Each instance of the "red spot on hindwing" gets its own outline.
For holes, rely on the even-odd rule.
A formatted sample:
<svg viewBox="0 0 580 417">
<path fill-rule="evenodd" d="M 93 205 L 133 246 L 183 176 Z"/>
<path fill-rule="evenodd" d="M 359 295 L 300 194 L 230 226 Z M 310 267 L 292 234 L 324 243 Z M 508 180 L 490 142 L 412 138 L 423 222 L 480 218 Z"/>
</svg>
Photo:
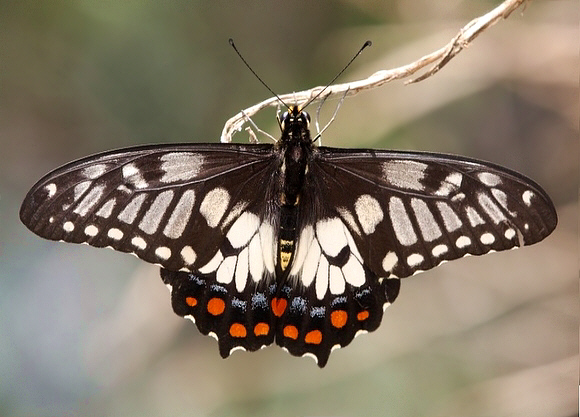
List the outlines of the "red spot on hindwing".
<svg viewBox="0 0 580 417">
<path fill-rule="evenodd" d="M 307 344 L 320 344 L 322 341 L 322 332 L 319 330 L 312 330 L 305 335 L 305 339 L 304 339 Z"/>
<path fill-rule="evenodd" d="M 247 336 L 247 332 L 246 328 L 243 324 L 239 323 L 232 323 L 229 331 L 231 336 L 237 338 L 243 338 Z"/>
<path fill-rule="evenodd" d="M 254 334 L 257 336 L 263 336 L 268 334 L 270 329 L 269 323 L 261 322 L 257 323 L 254 327 Z"/>
<path fill-rule="evenodd" d="M 283 298 L 280 298 L 274 297 L 271 302 L 271 306 L 272 312 L 276 317 L 281 317 L 283 314 L 287 306 L 287 300 Z"/>
<path fill-rule="evenodd" d="M 215 316 L 219 315 L 223 313 L 225 309 L 225 301 L 220 298 L 214 297 L 209 300 L 207 304 L 207 309 L 209 313 Z"/>
<path fill-rule="evenodd" d="M 348 315 L 346 311 L 342 310 L 335 310 L 330 314 L 331 324 L 336 328 L 341 328 L 345 326 L 347 322 L 348 318 Z"/>
<path fill-rule="evenodd" d="M 296 327 L 292 325 L 288 325 L 284 327 L 283 332 L 284 336 L 288 338 L 296 340 L 298 337 L 299 332 L 298 331 L 297 327 Z"/>
<path fill-rule="evenodd" d="M 367 310 L 363 310 L 357 314 L 357 318 L 359 321 L 363 321 L 367 319 L 368 318 L 370 314 Z"/>
</svg>

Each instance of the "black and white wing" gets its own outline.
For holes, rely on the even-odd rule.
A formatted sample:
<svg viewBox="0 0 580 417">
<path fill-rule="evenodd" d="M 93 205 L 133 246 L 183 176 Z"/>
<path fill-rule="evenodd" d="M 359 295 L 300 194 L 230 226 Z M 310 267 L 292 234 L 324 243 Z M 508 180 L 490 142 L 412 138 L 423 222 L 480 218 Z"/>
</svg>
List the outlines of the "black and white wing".
<svg viewBox="0 0 580 417">
<path fill-rule="evenodd" d="M 283 307 L 277 296 L 275 273 L 279 205 L 275 203 L 279 185 L 279 155 L 272 145 L 198 145 L 184 144 L 138 147 L 103 153 L 68 164 L 48 174 L 31 189 L 22 205 L 20 215 L 22 222 L 35 233 L 47 239 L 105 247 L 134 254 L 145 261 L 160 265 L 162 278 L 171 291 L 173 308 L 177 314 L 192 319 L 203 334 L 218 338 L 221 356 L 226 357 L 235 349 L 255 350 L 273 342 L 275 335 L 275 322 Z"/>
<path fill-rule="evenodd" d="M 109 152 L 78 160 L 53 171 L 43 178 L 30 190 L 21 207 L 20 216 L 23 223 L 36 234 L 47 239 L 76 243 L 84 243 L 98 247 L 110 247 L 118 251 L 132 253 L 144 260 L 171 270 L 197 271 L 211 260 L 222 243 L 226 232 L 242 213 L 252 213 L 261 218 L 267 209 L 263 204 L 271 187 L 266 183 L 273 180 L 277 164 L 271 145 L 200 145 L 185 144 L 145 146 Z"/>
<path fill-rule="evenodd" d="M 311 355 L 324 367 L 333 348 L 347 346 L 357 334 L 375 330 L 381 322 L 383 311 L 399 295 L 399 279 L 434 267 L 443 261 L 535 243 L 548 235 L 558 223 L 554 207 L 543 190 L 531 180 L 499 166 L 465 158 L 431 154 L 325 148 L 312 148 L 297 210 L 295 248 L 285 271 L 277 263 L 279 248 L 293 243 L 279 240 L 281 183 L 283 166 L 279 149 L 271 145 L 197 145 L 185 144 L 141 147 L 109 152 L 80 160 L 53 171 L 38 182 L 24 200 L 20 214 L 22 222 L 35 233 L 47 239 L 106 247 L 134 254 L 148 262 L 162 266 L 161 276 L 172 292 L 172 305 L 177 314 L 192 319 L 202 333 L 216 337 L 223 358 L 236 349 L 256 350 L 275 341 L 296 356 Z"/>
<path fill-rule="evenodd" d="M 350 231 L 368 266 L 379 274 L 402 278 L 433 268 L 443 261 L 456 259 L 468 255 L 481 255 L 491 251 L 500 251 L 539 242 L 553 231 L 557 223 L 556 211 L 550 199 L 542 188 L 532 180 L 518 173 L 497 165 L 463 157 L 431 153 L 319 148 L 319 153 L 311 168 L 315 193 L 325 197 L 321 201 Z"/>
<path fill-rule="evenodd" d="M 557 224 L 556 212 L 547 194 L 533 181 L 517 173 L 493 164 L 461 157 L 436 154 L 322 148 L 317 149 L 310 164 L 300 204 L 303 209 L 298 224 L 297 247 L 287 281 L 294 284 L 288 287 L 288 303 L 297 307 L 281 317 L 276 342 L 295 355 L 312 354 L 323 367 L 333 348 L 347 345 L 358 333 L 375 330 L 379 326 L 384 309 L 398 296 L 400 279 L 432 268 L 443 262 L 469 255 L 478 255 L 536 243 L 550 234 Z M 297 330 L 287 332 L 290 337 L 283 337 L 286 328 Z"/>
</svg>

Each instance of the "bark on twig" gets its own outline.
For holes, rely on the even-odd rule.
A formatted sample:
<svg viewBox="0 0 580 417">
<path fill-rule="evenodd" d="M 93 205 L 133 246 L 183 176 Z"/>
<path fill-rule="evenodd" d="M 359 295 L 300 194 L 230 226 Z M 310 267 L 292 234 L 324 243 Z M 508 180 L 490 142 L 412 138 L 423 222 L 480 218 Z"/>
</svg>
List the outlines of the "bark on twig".
<svg viewBox="0 0 580 417">
<path fill-rule="evenodd" d="M 325 93 L 315 100 L 320 100 L 340 96 L 352 96 L 364 91 L 379 87 L 391 81 L 406 78 L 411 76 L 420 70 L 432 65 L 426 72 L 416 78 L 406 81 L 406 84 L 422 81 L 436 73 L 465 48 L 480 34 L 503 18 L 507 18 L 510 14 L 528 0 L 506 0 L 489 12 L 471 21 L 461 29 L 455 37 L 446 45 L 438 50 L 426 55 L 411 63 L 394 69 L 378 71 L 365 79 L 347 83 L 331 85 L 326 89 Z M 259 111 L 267 107 L 279 105 L 279 101 L 276 97 L 272 97 L 241 111 L 226 122 L 222 131 L 221 142 L 229 143 L 236 132 L 241 131 L 244 124 Z M 281 101 L 298 104 L 304 103 L 316 96 L 326 86 L 319 86 L 308 90 L 280 95 Z"/>
</svg>

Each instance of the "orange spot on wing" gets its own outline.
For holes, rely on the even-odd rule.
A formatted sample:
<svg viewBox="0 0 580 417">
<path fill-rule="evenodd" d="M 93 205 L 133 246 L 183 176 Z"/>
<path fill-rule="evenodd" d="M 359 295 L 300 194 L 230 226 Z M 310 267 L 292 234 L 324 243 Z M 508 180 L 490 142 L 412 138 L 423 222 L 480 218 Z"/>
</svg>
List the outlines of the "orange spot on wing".
<svg viewBox="0 0 580 417">
<path fill-rule="evenodd" d="M 365 311 L 362 311 L 357 314 L 357 318 L 359 321 L 363 321 L 367 319 L 369 316 L 370 315 L 368 311 L 364 310 Z"/>
<path fill-rule="evenodd" d="M 291 325 L 288 325 L 284 327 L 283 332 L 284 336 L 295 340 L 298 338 L 298 330 L 295 326 Z"/>
<path fill-rule="evenodd" d="M 257 323 L 254 328 L 254 334 L 257 336 L 267 335 L 269 332 L 270 327 L 267 323 L 263 322 L 259 322 L 261 323 Z"/>
<path fill-rule="evenodd" d="M 247 333 L 247 331 L 244 325 L 239 323 L 233 323 L 230 327 L 229 331 L 231 336 L 234 337 L 238 338 L 242 338 L 246 337 Z"/>
<path fill-rule="evenodd" d="M 313 330 L 309 332 L 308 332 L 305 337 L 305 342 L 309 344 L 320 344 L 322 341 L 322 334 L 320 330 Z"/>
<path fill-rule="evenodd" d="M 185 301 L 188 306 L 192 307 L 196 306 L 198 301 L 197 300 L 195 297 L 186 297 Z"/>
<path fill-rule="evenodd" d="M 271 306 L 273 314 L 277 317 L 281 317 L 283 314 L 287 306 L 287 300 L 282 298 L 278 298 L 274 297 L 271 302 Z"/>
<path fill-rule="evenodd" d="M 215 297 L 215 298 L 210 299 L 207 304 L 207 309 L 209 313 L 215 316 L 219 315 L 223 313 L 225 309 L 225 302 L 220 298 Z"/>
<path fill-rule="evenodd" d="M 342 310 L 336 310 L 331 313 L 331 323 L 334 327 L 338 328 L 342 328 L 347 323 L 348 315 L 346 311 Z"/>
</svg>

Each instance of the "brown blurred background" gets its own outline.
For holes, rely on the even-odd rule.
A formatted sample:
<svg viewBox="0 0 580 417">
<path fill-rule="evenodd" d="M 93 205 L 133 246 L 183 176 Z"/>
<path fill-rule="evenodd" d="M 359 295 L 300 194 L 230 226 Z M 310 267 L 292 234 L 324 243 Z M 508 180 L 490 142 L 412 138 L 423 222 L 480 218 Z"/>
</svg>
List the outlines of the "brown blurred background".
<svg viewBox="0 0 580 417">
<path fill-rule="evenodd" d="M 572 416 L 578 414 L 578 102 L 578 3 L 571 0 L 534 1 L 487 31 L 436 76 L 409 87 L 398 81 L 347 100 L 322 141 L 328 146 L 408 149 L 455 153 L 496 162 L 531 176 L 549 192 L 559 210 L 559 227 L 541 244 L 516 251 L 454 261 L 403 282 L 398 301 L 386 311 L 380 330 L 357 339 L 347 348 L 333 353 L 325 370 L 318 369 L 310 359 L 297 359 L 274 347 L 253 354 L 237 352 L 227 360 L 220 359 L 215 340 L 200 335 L 192 324 L 175 316 L 156 267 L 111 251 L 45 241 L 32 235 L 18 220 L 19 205 L 28 189 L 46 172 L 73 159 L 110 149 L 146 143 L 217 142 L 226 118 L 270 95 L 242 65 L 226 41 L 232 36 L 254 69 L 281 95 L 327 83 L 368 38 L 374 43 L 341 78 L 341 83 L 365 77 L 378 70 L 406 64 L 446 44 L 462 25 L 498 5 L 498 1 L 447 0 L 186 2 L 3 1 L 0 5 L 1 90 L 0 135 L 0 416 L 52 416 L 56 415 L 191 416 Z M 273 110 L 255 116 L 256 124 L 277 137 Z M 323 122 L 334 109 L 334 101 L 324 107 Z"/>
</svg>

